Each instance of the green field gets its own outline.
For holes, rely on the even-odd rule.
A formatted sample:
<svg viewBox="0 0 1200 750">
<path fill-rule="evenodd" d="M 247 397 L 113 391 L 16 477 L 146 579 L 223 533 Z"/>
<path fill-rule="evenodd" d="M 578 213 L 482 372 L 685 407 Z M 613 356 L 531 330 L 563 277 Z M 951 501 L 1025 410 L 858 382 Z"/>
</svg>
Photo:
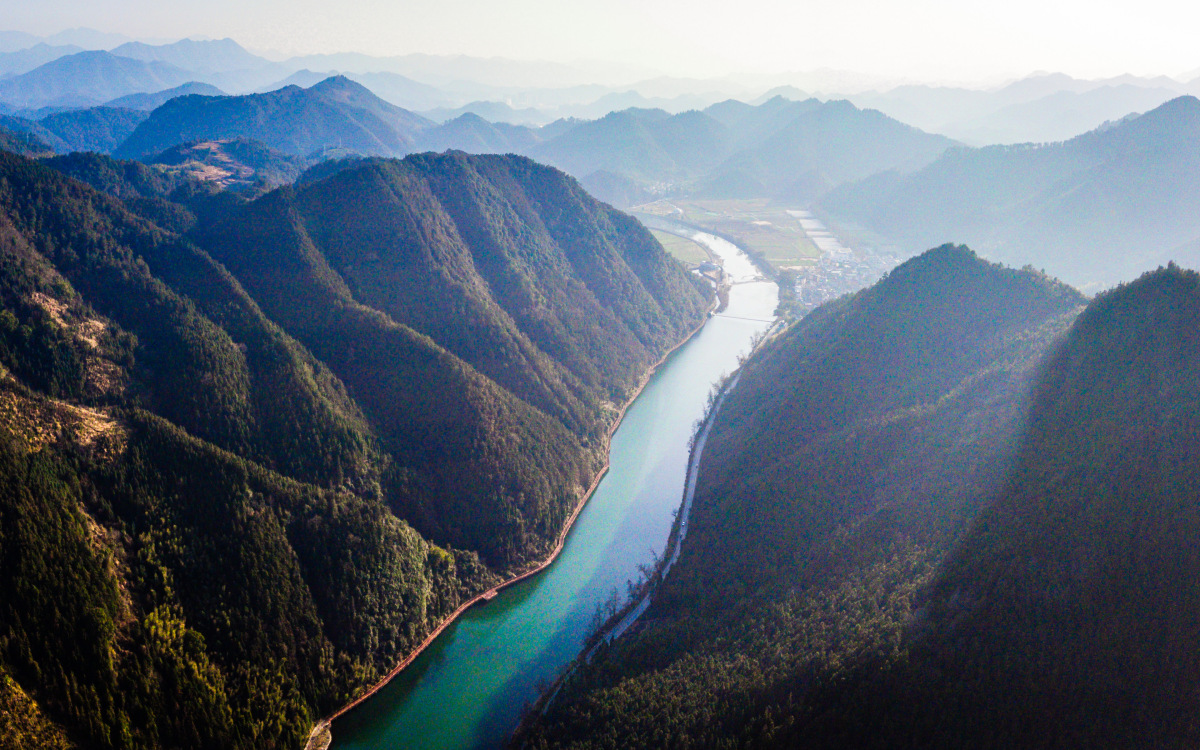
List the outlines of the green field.
<svg viewBox="0 0 1200 750">
<path fill-rule="evenodd" d="M 689 239 L 658 230 L 650 230 L 653 235 L 667 251 L 671 255 L 690 267 L 696 266 L 710 259 L 708 252 L 697 243 Z"/>
<path fill-rule="evenodd" d="M 791 207 L 772 204 L 765 199 L 747 200 L 661 201 L 634 209 L 639 212 L 661 216 L 713 231 L 727 237 L 779 270 L 809 265 L 819 257 L 819 250 L 806 236 L 797 220 L 786 212 Z"/>
</svg>

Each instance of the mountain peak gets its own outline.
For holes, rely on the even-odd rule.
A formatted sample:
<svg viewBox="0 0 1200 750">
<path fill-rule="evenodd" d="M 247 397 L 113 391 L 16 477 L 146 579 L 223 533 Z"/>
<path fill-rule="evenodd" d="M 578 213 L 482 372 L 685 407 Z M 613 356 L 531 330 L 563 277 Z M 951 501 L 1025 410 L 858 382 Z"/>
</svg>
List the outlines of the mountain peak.
<svg viewBox="0 0 1200 750">
<path fill-rule="evenodd" d="M 337 74 L 328 77 L 310 87 L 309 91 L 341 102 L 361 106 L 365 103 L 387 107 L 393 107 L 374 94 L 371 90 L 342 74 Z"/>
</svg>

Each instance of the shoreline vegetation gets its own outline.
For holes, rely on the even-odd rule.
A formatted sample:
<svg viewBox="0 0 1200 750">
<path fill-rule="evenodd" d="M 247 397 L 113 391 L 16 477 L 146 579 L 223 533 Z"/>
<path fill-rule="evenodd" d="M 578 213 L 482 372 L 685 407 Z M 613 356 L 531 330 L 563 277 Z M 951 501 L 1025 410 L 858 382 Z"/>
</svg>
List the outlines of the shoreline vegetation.
<svg viewBox="0 0 1200 750">
<path fill-rule="evenodd" d="M 530 706 L 510 738 L 521 737 L 530 718 L 544 714 L 550 707 L 562 686 L 574 673 L 581 659 L 589 662 L 600 646 L 611 642 L 625 633 L 648 607 L 651 598 L 677 559 L 690 504 L 689 493 L 694 492 L 699 463 L 707 435 L 726 396 L 736 388 L 743 366 L 763 345 L 781 333 L 779 329 L 787 320 L 778 316 L 775 322 L 752 340 L 751 350 L 740 359 L 738 369 L 719 379 L 709 397 L 709 404 L 701 418 L 696 422 L 690 444 L 685 483 L 680 500 L 680 509 L 671 528 L 662 554 L 654 559 L 653 564 L 644 568 L 645 576 L 631 592 L 625 603 L 606 617 L 586 640 L 580 653 L 542 693 L 538 700 Z M 637 616 L 626 624 L 626 619 L 637 610 Z M 615 632 L 624 624 L 621 632 Z"/>
<path fill-rule="evenodd" d="M 695 337 L 704 327 L 720 303 L 715 299 L 702 321 L 646 371 L 639 385 L 626 400 L 609 429 L 605 442 L 605 461 L 560 531 L 556 544 L 545 559 L 533 567 L 474 596 L 462 604 L 449 615 L 409 654 L 382 678 L 353 700 L 316 723 L 311 732 L 304 750 L 327 750 L 333 742 L 332 728 L 333 722 L 363 704 L 385 687 L 417 659 L 451 625 L 463 614 L 476 605 L 490 601 L 502 591 L 533 577 L 547 569 L 559 556 L 578 517 L 609 471 L 611 459 L 611 439 L 622 423 L 627 410 L 635 403 L 656 372 L 681 348 Z"/>
</svg>

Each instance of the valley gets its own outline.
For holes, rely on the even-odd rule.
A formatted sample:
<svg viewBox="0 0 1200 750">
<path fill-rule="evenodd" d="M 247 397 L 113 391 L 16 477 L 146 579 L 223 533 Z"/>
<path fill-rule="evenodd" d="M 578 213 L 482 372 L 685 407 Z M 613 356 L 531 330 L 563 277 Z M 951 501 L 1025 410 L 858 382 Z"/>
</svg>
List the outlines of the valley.
<svg viewBox="0 0 1200 750">
<path fill-rule="evenodd" d="M 501 592 L 485 605 L 470 609 L 412 664 L 370 700 L 332 723 L 333 747 L 486 748 L 501 745 L 516 726 L 524 707 L 538 699 L 540 687 L 554 680 L 573 659 L 588 636 L 594 615 L 614 598 L 624 599 L 628 581 L 639 580 L 639 568 L 663 553 L 683 493 L 692 426 L 703 413 L 712 384 L 738 366 L 738 358 L 771 322 L 755 320 L 775 308 L 775 284 L 742 279 L 732 287 L 728 311 L 714 317 L 658 369 L 628 410 L 613 436 L 609 469 L 575 523 L 560 556 L 543 574 Z"/>
<path fill-rule="evenodd" d="M 94 5 L 45 0 L 13 7 L 0 34 L 0 750 L 472 750 L 1034 748 L 1200 747 L 1200 273 L 1200 121 L 1199 16 L 1164 7 L 1000 8 L 968 0 L 934 19 L 904 2 L 798 8 L 767 0 L 717 8 L 468 0 L 452 9 L 363 3 L 140 9 L 130 0 Z"/>
</svg>

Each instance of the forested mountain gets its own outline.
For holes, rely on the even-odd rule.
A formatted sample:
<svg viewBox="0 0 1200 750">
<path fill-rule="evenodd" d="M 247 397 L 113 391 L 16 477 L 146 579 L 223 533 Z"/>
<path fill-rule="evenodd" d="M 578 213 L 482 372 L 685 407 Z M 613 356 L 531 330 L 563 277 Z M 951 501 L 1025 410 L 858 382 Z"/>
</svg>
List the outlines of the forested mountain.
<svg viewBox="0 0 1200 750">
<path fill-rule="evenodd" d="M 504 566 L 544 550 L 595 467 L 609 409 L 634 387 L 641 372 L 701 319 L 707 297 L 634 220 L 596 203 L 565 175 L 523 159 L 451 155 L 410 157 L 403 162 L 366 161 L 314 184 L 270 194 L 202 234 L 201 243 L 237 276 L 273 319 L 330 365 L 352 390 L 404 471 L 394 473 L 391 497 L 403 516 L 431 537 L 482 550 L 488 561 Z M 453 394 L 466 394 L 468 403 L 490 405 L 485 412 L 424 413 L 423 400 L 450 401 Z M 412 391 L 412 378 L 395 372 L 395 362 L 424 362 L 426 388 L 446 389 L 439 398 Z M 514 459 L 501 488 L 480 482 L 481 477 L 498 475 L 497 459 Z M 246 238 L 252 238 L 258 253 L 246 254 Z"/>
<path fill-rule="evenodd" d="M 328 149 L 345 149 L 362 154 L 390 156 L 402 155 L 414 150 L 417 134 L 433 124 L 419 116 L 387 103 L 345 77 L 333 77 L 307 89 L 292 86 L 262 94 L 223 97 L 187 96 L 172 99 L 154 111 L 116 152 L 120 157 L 136 158 L 159 152 L 183 142 L 237 138 L 254 139 L 283 152 L 302 157 Z"/>
<path fill-rule="evenodd" d="M 8 128 L 6 120 L 10 120 L 13 118 L 0 118 L 0 150 L 8 151 L 19 155 L 33 157 L 53 153 L 52 147 L 47 143 L 32 133 L 22 130 Z"/>
<path fill-rule="evenodd" d="M 1187 747 L 1196 744 L 1199 666 L 1193 645 L 1200 632 L 1199 566 L 1193 545 L 1197 532 L 1197 439 L 1200 435 L 1200 343 L 1194 323 L 1200 313 L 1200 275 L 1172 267 L 1156 271 L 1095 299 L 1042 367 L 1021 450 L 1008 480 L 934 576 L 906 633 L 904 656 L 882 674 L 866 667 L 822 698 L 829 711 L 791 738 L 799 745 L 819 736 L 850 745 L 888 747 L 897 745 L 959 747 L 966 743 L 1005 746 Z"/>
<path fill-rule="evenodd" d="M 1096 288 L 1129 279 L 1172 258 L 1189 264 L 1200 260 L 1187 249 L 1200 233 L 1200 100 L 1183 96 L 1141 116 L 1076 137 L 1064 143 L 950 151 L 926 168 L 909 175 L 883 174 L 834 192 L 823 200 L 824 209 L 842 222 L 856 224 L 910 250 L 949 240 L 966 242 L 990 257 L 1016 265 L 1032 264 L 1083 288 Z"/>
<path fill-rule="evenodd" d="M 110 107 L 106 106 L 55 113 L 42 118 L 38 124 L 62 139 L 66 146 L 63 152 L 78 151 L 89 151 L 101 153 L 110 153 L 128 138 L 140 123 L 146 119 L 146 112 L 134 109 Z"/>
<path fill-rule="evenodd" d="M 69 151 L 69 146 L 64 140 L 35 121 L 19 117 L 0 115 L 0 127 L 11 133 L 20 134 L 24 137 L 30 138 L 43 145 L 51 152 L 62 153 Z M 6 149 L 18 153 L 23 153 L 15 149 Z"/>
<path fill-rule="evenodd" d="M 73 741 L 89 747 L 300 747 L 312 723 L 391 666 L 461 601 L 546 552 L 600 463 L 613 404 L 625 399 L 650 364 L 702 320 L 711 297 L 631 219 L 594 202 L 566 176 L 522 159 L 447 157 L 368 162 L 297 190 L 285 188 L 246 204 L 189 179 L 91 153 L 38 162 L 0 153 L 0 586 L 0 705 L 7 711 L 2 729 L 20 745 Z"/>
<path fill-rule="evenodd" d="M 130 135 L 139 123 L 145 119 L 146 113 L 134 110 L 109 107 L 94 107 L 50 113 L 37 121 L 25 118 L 0 116 L 0 126 L 15 132 L 25 133 L 42 142 L 52 151 L 62 154 L 78 151 L 110 152 Z"/>
<path fill-rule="evenodd" d="M 212 141 L 199 141 L 180 145 L 144 159 L 145 163 L 166 168 L 168 172 L 177 172 L 220 187 L 236 191 L 258 191 L 294 182 L 304 170 L 304 161 L 266 146 L 259 142 L 241 138 Z"/>
<path fill-rule="evenodd" d="M 193 79 L 186 71 L 164 63 L 135 60 L 101 51 L 86 51 L 58 58 L 26 73 L 0 81 L 0 100 L 16 107 L 35 108 L 49 106 L 88 106 L 100 104 L 129 94 L 153 92 L 178 86 Z"/>
<path fill-rule="evenodd" d="M 1200 614 L 1196 556 L 1200 367 L 1200 275 L 1171 266 L 1097 297 L 1076 317 L 1079 295 L 1036 274 L 988 268 L 961 250 L 943 248 L 903 265 L 870 290 L 819 309 L 751 360 L 717 417 L 702 463 L 691 526 L 679 563 L 664 582 L 642 625 L 576 672 L 545 715 L 522 736 L 528 747 L 1183 747 L 1195 745 Z"/>
<path fill-rule="evenodd" d="M 1085 302 L 1076 291 L 1038 274 L 989 265 L 964 248 L 946 246 L 907 262 L 869 290 L 824 305 L 751 358 L 717 416 L 704 453 L 683 553 L 635 630 L 580 669 L 525 737 L 532 747 L 654 747 L 779 746 L 781 733 L 805 721 L 812 711 L 811 693 L 839 681 L 864 657 L 894 651 L 915 591 L 1006 475 L 1017 450 L 1036 369 Z"/>
</svg>

